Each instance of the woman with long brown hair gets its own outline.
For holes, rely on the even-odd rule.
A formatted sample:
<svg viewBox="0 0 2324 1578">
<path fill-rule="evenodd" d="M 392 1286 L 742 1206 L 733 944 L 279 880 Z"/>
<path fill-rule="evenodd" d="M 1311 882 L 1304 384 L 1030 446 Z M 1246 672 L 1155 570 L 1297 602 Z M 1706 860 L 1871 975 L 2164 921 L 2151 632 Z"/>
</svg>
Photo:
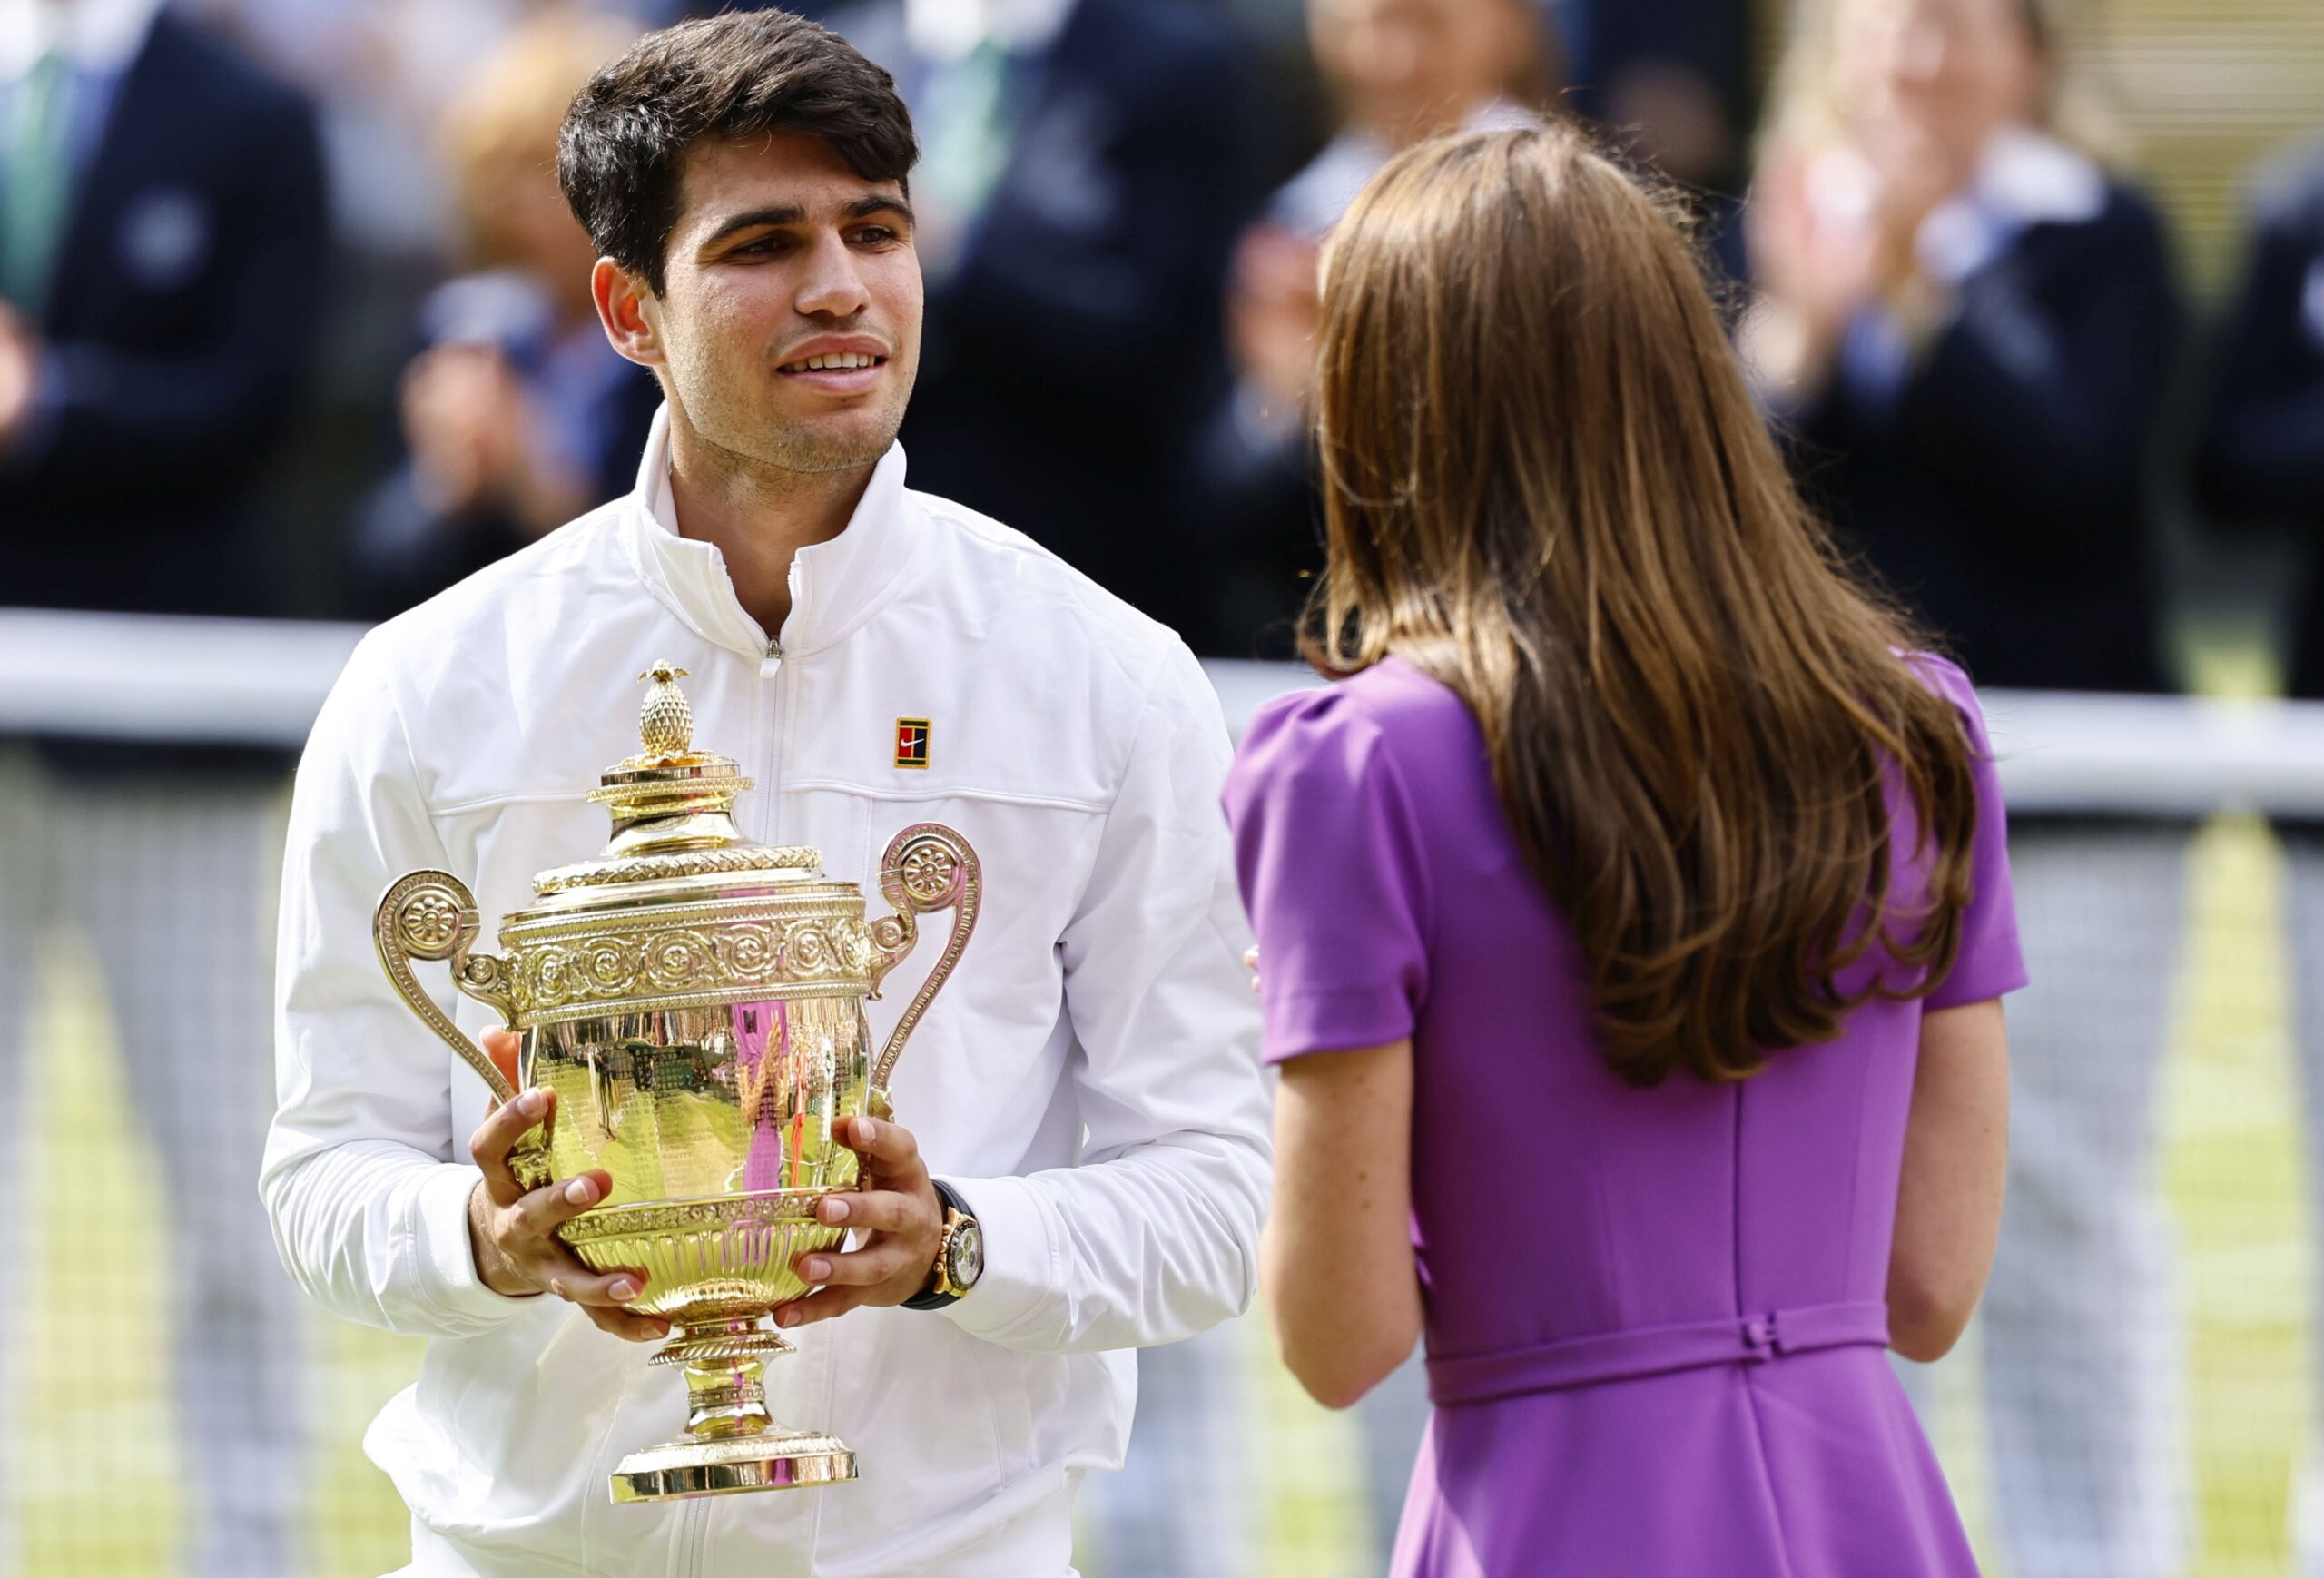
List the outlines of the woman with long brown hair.
<svg viewBox="0 0 2324 1578">
<path fill-rule="evenodd" d="M 1970 1573 L 1975 1569 L 1943 1481 L 1881 1350 L 1933 1357 L 1955 1341 L 1983 1285 L 1998 1218 L 2006 1123 L 2006 1050 L 1998 995 L 2022 984 L 1996 784 L 1969 685 L 1842 572 L 1788 483 L 1677 223 L 1639 184 L 1571 131 L 1554 128 L 1444 138 L 1402 153 L 1364 191 L 1325 256 L 1319 411 L 1330 553 L 1310 626 L 1312 656 L 1340 683 L 1274 704 L 1256 720 L 1226 790 L 1244 892 L 1262 950 L 1268 1059 L 1281 1064 L 1276 1201 L 1262 1268 L 1285 1358 L 1316 1397 L 1346 1405 L 1426 1336 L 1433 1414 L 1398 1537 L 1395 1572 L 1434 1575 Z"/>
</svg>

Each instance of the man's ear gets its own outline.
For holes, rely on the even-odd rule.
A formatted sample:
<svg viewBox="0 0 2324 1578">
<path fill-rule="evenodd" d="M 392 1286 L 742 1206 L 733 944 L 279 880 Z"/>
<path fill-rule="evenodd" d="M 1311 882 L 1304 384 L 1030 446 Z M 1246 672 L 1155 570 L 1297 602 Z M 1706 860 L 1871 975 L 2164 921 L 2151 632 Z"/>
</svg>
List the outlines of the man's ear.
<svg viewBox="0 0 2324 1578">
<path fill-rule="evenodd" d="M 648 367 L 659 366 L 665 360 L 658 333 L 659 303 L 646 285 L 609 257 L 601 257 L 594 266 L 591 278 L 592 294 L 602 326 L 613 348 L 626 360 Z"/>
</svg>

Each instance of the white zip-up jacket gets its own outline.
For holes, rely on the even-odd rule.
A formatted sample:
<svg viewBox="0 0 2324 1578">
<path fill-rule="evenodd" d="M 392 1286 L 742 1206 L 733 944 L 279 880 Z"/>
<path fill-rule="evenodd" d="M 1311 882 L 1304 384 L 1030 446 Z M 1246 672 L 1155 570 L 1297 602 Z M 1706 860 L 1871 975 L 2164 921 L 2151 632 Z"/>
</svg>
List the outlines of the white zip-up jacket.
<svg viewBox="0 0 2324 1578">
<path fill-rule="evenodd" d="M 901 448 L 881 459 L 846 531 L 795 557 L 791 615 L 773 643 L 737 602 L 718 549 L 678 536 L 668 496 L 666 410 L 647 449 L 638 489 L 368 635 L 324 705 L 299 770 L 283 879 L 279 963 L 279 1102 L 261 1181 L 285 1264 L 308 1292 L 346 1318 L 431 1338 L 419 1382 L 387 1405 L 365 1443 L 414 1511 L 415 1573 L 519 1577 L 934 1573 L 1048 1578 L 1068 1571 L 1070 1494 L 1082 1471 L 1119 1466 L 1135 1400 L 1134 1347 L 1185 1338 L 1246 1307 L 1270 1174 L 1256 1010 L 1240 956 L 1247 942 L 1217 800 L 1230 746 L 1216 695 L 1182 643 L 1019 534 L 951 503 L 906 489 Z M 485 1086 L 399 1001 L 373 955 L 371 912 L 386 885 L 410 868 L 442 867 L 471 883 L 487 927 L 529 901 L 534 873 L 595 853 L 609 826 L 582 794 L 635 745 L 637 676 L 659 657 L 684 666 L 700 746 L 736 757 L 755 784 L 735 812 L 748 837 L 819 848 L 827 874 L 862 884 L 878 913 L 875 860 L 897 829 L 929 819 L 960 829 L 981 856 L 984 907 L 964 959 L 905 1049 L 891 1084 L 899 1119 L 982 1221 L 989 1264 L 971 1295 L 940 1313 L 868 1308 L 802 1328 L 765 1372 L 772 1411 L 790 1426 L 832 1429 L 857 1451 L 862 1478 L 832 1488 L 616 1507 L 606 1477 L 623 1455 L 683 1432 L 678 1377 L 554 1298 L 505 1298 L 479 1283 L 468 1235 L 468 1138 L 487 1106 Z M 939 952 L 932 932 L 869 1011 L 881 1037 Z M 437 966 L 422 976 L 471 1035 L 492 1022 Z M 900 718 L 930 721 L 927 767 L 894 765 Z"/>
</svg>

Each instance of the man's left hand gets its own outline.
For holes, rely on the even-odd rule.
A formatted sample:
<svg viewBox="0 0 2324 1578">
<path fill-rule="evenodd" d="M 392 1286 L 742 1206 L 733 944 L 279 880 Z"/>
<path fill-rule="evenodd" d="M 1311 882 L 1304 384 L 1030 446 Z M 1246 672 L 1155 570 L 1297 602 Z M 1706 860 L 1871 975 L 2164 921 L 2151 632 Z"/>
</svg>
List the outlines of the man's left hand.
<svg viewBox="0 0 2324 1578">
<path fill-rule="evenodd" d="M 846 1119 L 838 1137 L 862 1159 L 857 1191 L 833 1195 L 818 1203 L 818 1219 L 826 1225 L 849 1228 L 859 1235 L 858 1247 L 848 1253 L 819 1249 L 798 1256 L 793 1267 L 816 1291 L 775 1309 L 777 1325 L 789 1328 L 828 1318 L 862 1306 L 897 1306 L 924 1291 L 930 1283 L 942 1233 L 944 1212 L 911 1133 L 893 1122 L 861 1117 Z"/>
</svg>

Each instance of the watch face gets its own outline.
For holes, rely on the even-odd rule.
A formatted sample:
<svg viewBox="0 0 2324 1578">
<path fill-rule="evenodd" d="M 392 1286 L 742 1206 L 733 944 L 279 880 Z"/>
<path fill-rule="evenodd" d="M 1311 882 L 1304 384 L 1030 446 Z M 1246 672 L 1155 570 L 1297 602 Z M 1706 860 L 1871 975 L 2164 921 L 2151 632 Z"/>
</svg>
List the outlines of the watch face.
<svg viewBox="0 0 2324 1578">
<path fill-rule="evenodd" d="M 984 1258 L 980 1228 L 972 1219 L 962 1223 L 952 1234 L 948 1270 L 949 1280 L 964 1291 L 974 1286 L 981 1272 Z"/>
</svg>

